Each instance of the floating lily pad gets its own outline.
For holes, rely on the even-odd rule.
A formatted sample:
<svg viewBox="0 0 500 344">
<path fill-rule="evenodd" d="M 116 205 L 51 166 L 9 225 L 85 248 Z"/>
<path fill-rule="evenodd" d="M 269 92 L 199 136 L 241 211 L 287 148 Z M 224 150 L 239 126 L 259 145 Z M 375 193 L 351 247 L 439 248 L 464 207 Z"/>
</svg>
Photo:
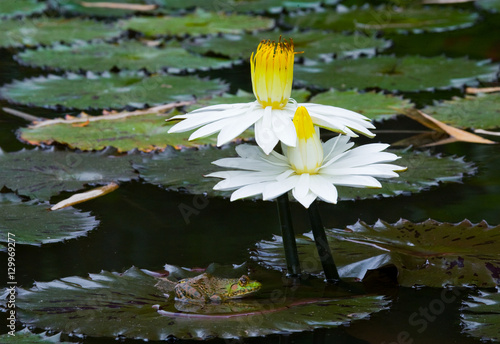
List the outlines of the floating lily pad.
<svg viewBox="0 0 500 344">
<path fill-rule="evenodd" d="M 9 18 L 19 16 L 27 16 L 36 13 L 40 13 L 44 11 L 47 7 L 46 3 L 40 2 L 36 0 L 17 0 L 15 1 L 8 0 L 0 2 L 0 18 Z"/>
<path fill-rule="evenodd" d="M 270 300 L 252 300 L 253 311 L 233 311 L 229 314 L 193 314 L 188 311 L 179 311 L 155 286 L 157 279 L 136 268 L 132 268 L 121 274 L 106 272 L 91 274 L 86 278 L 76 276 L 45 283 L 36 283 L 35 287 L 29 290 L 18 288 L 16 303 L 19 320 L 29 326 L 96 337 L 128 338 L 148 340 L 187 339 L 207 339 L 217 337 L 228 338 L 252 337 L 278 333 L 303 331 L 321 327 L 336 327 L 354 320 L 365 318 L 370 314 L 386 308 L 387 303 L 381 296 L 360 296 L 348 298 L 294 300 L 279 304 L 270 303 Z"/>
<path fill-rule="evenodd" d="M 109 152 L 104 151 L 99 153 L 81 153 L 62 151 L 46 151 L 36 149 L 32 150 L 22 150 L 17 152 L 0 154 L 0 187 L 4 186 L 19 194 L 40 200 L 48 200 L 53 196 L 63 191 L 75 191 L 83 189 L 85 185 L 103 185 L 115 181 L 129 181 L 137 177 L 132 168 L 131 162 L 138 157 L 132 155 L 118 157 L 109 155 Z"/>
<path fill-rule="evenodd" d="M 304 53 L 295 56 L 299 58 L 316 59 L 323 57 L 330 57 L 335 56 L 340 57 L 353 56 L 357 56 L 361 54 L 373 55 L 378 51 L 385 49 L 390 45 L 390 42 L 382 39 L 357 33 L 350 35 L 346 35 L 339 33 L 327 33 L 319 31 L 308 31 L 310 32 L 267 33 L 251 35 L 232 35 L 218 36 L 201 39 L 185 44 L 188 49 L 204 54 L 209 53 L 213 53 L 234 58 L 241 58 L 248 59 L 253 51 L 255 51 L 260 41 L 275 38 L 276 42 L 281 34 L 285 38 L 292 37 L 294 44 L 294 51 L 304 51 Z"/>
<path fill-rule="evenodd" d="M 65 344 L 69 344 L 69 342 L 61 342 L 60 337 L 61 337 L 61 333 L 53 335 L 48 335 L 46 332 L 37 334 L 30 332 L 26 327 L 25 329 L 15 332 L 13 336 L 8 334 L 0 335 L 0 342 L 4 344 L 37 344 L 60 343 Z"/>
<path fill-rule="evenodd" d="M 92 117 L 92 119 L 103 119 L 90 122 L 84 126 L 75 125 L 71 123 L 55 123 L 50 125 L 29 127 L 20 129 L 20 138 L 32 144 L 51 144 L 55 142 L 65 144 L 72 148 L 83 150 L 101 150 L 108 146 L 112 146 L 121 152 L 137 149 L 144 151 L 161 150 L 169 146 L 182 146 L 193 147 L 205 144 L 217 144 L 216 137 L 212 136 L 194 141 L 188 141 L 188 137 L 193 132 L 175 133 L 168 134 L 168 130 L 173 126 L 173 122 L 164 122 L 172 115 L 162 115 L 154 113 L 109 119 L 110 115 Z"/>
<path fill-rule="evenodd" d="M 82 2 L 89 3 L 89 4 L 97 2 L 100 3 L 104 2 L 109 3 L 132 4 L 147 4 L 147 2 L 143 0 L 108 0 L 104 1 L 100 0 L 49 0 L 52 6 L 61 12 L 66 13 L 90 16 L 95 17 L 121 17 L 134 14 L 135 12 L 134 10 L 126 9 L 107 8 L 93 7 L 87 7 L 82 5 Z"/>
<path fill-rule="evenodd" d="M 445 223 L 429 220 L 417 224 L 403 219 L 392 225 L 380 220 L 373 226 L 360 221 L 344 230 L 336 229 L 327 230 L 328 239 L 339 268 L 340 277 L 362 277 L 367 270 L 374 269 L 390 264 L 395 265 L 398 270 L 398 283 L 403 286 L 423 285 L 433 287 L 441 287 L 445 285 L 491 287 L 500 284 L 500 255 L 498 248 L 500 237 L 500 226 L 493 227 L 484 222 L 473 224 L 466 220 L 457 224 Z M 285 265 L 284 253 L 279 238 L 270 242 L 266 241 L 258 244 L 254 257 L 268 267 L 282 269 Z M 321 274 L 321 265 L 317 257 L 309 254 L 316 248 L 313 239 L 306 239 L 302 236 L 298 246 L 299 256 L 312 257 L 306 265 L 306 271 L 313 274 Z"/>
<path fill-rule="evenodd" d="M 475 2 L 475 5 L 485 10 L 493 12 L 500 12 L 500 1 L 498 0 L 483 0 Z"/>
<path fill-rule="evenodd" d="M 218 159 L 237 156 L 232 145 L 221 149 L 213 147 L 205 147 L 198 150 L 192 149 L 179 152 L 171 149 L 155 155 L 134 166 L 140 171 L 140 176 L 150 183 L 162 186 L 168 189 L 175 190 L 181 189 L 194 194 L 200 194 L 205 193 L 211 196 L 219 196 L 228 197 L 231 192 L 223 191 L 213 191 L 213 186 L 220 180 L 216 178 L 206 178 L 202 176 L 222 169 L 210 163 Z M 406 193 L 415 193 L 440 184 L 440 182 L 460 182 L 464 175 L 475 173 L 475 169 L 472 164 L 464 162 L 461 158 L 433 156 L 427 151 L 423 152 L 407 150 L 390 150 L 402 158 L 396 161 L 398 165 L 408 167 L 407 171 L 401 173 L 398 178 L 381 179 L 382 188 L 378 189 L 370 188 L 353 188 L 342 186 L 337 187 L 340 200 L 350 200 L 370 198 L 383 196 L 389 197 Z"/>
<path fill-rule="evenodd" d="M 131 106 L 142 108 L 147 104 L 152 106 L 177 101 L 193 100 L 197 97 L 203 98 L 215 93 L 221 93 L 226 90 L 227 86 L 215 80 L 205 80 L 192 76 L 174 76 L 157 74 L 149 77 L 141 73 L 122 72 L 118 74 L 105 74 L 98 76 L 90 73 L 85 76 L 68 73 L 64 76 L 50 75 L 46 77 L 39 77 L 13 82 L 0 88 L 0 93 L 2 97 L 12 102 L 51 108 L 57 107 L 85 109 L 96 108 L 113 108 L 117 109 Z"/>
<path fill-rule="evenodd" d="M 118 44 L 95 43 L 91 44 L 80 44 L 71 46 L 59 45 L 48 48 L 40 48 L 36 50 L 27 50 L 17 55 L 18 61 L 24 64 L 35 66 L 46 67 L 53 69 L 74 71 L 85 70 L 100 72 L 108 71 L 115 67 L 124 70 L 135 70 L 146 69 L 150 71 L 168 70 L 169 73 L 178 73 L 184 71 L 206 70 L 232 66 L 232 62 L 222 58 L 204 57 L 190 53 L 176 44 L 168 44 L 163 47 L 148 46 L 139 42 L 131 41 Z"/>
<path fill-rule="evenodd" d="M 402 112 L 402 110 L 413 107 L 413 104 L 408 100 L 401 97 L 390 95 L 386 95 L 381 92 L 370 92 L 360 93 L 354 90 L 341 92 L 333 90 L 329 90 L 329 91 L 321 93 L 311 98 L 310 102 L 315 103 L 334 106 L 348 109 L 360 113 L 373 120 L 381 120 L 390 118 Z"/>
<path fill-rule="evenodd" d="M 450 101 L 445 101 L 436 105 L 427 107 L 422 110 L 425 113 L 432 116 L 436 119 L 456 127 L 480 129 L 496 129 L 500 128 L 500 93 L 494 93 L 475 96 L 468 96 L 465 98 L 456 98 Z"/>
<path fill-rule="evenodd" d="M 36 46 L 42 44 L 48 45 L 59 42 L 70 42 L 78 40 L 88 41 L 96 39 L 109 39 L 117 37 L 121 34 L 121 30 L 116 27 L 113 23 L 105 23 L 89 20 L 58 18 L 35 18 L 37 19 L 7 20 L 0 21 L 0 31 L 2 34 L 0 37 L 0 46 L 4 47 L 15 46 Z"/>
<path fill-rule="evenodd" d="M 20 198 L 14 194 L 8 193 L 2 193 L 0 196 L 0 217 L 3 221 L 0 224 L 0 230 L 5 233 L 13 233 L 16 245 L 37 245 L 58 242 L 86 235 L 87 232 L 97 227 L 100 222 L 93 216 L 88 212 L 82 212 L 72 207 L 68 207 L 57 211 L 47 211 L 50 207 L 49 203 L 40 203 L 37 201 L 22 202 Z M 0 239 L 5 244 L 7 240 L 6 236 L 2 236 Z"/>
<path fill-rule="evenodd" d="M 291 11 L 299 9 L 314 8 L 319 7 L 322 2 L 334 3 L 336 0 L 323 1 L 317 0 L 289 0 L 285 1 L 281 0 L 230 0 L 226 1 L 214 0 L 205 0 L 203 1 L 195 0 L 173 1 L 167 0 L 153 0 L 153 2 L 163 7 L 173 9 L 179 9 L 200 8 L 217 12 L 219 11 L 230 12 L 244 12 L 261 13 L 265 12 L 274 13 L 278 13 L 286 9 Z"/>
<path fill-rule="evenodd" d="M 274 27 L 274 19 L 257 16 L 250 16 L 235 14 L 230 14 L 207 12 L 199 10 L 194 13 L 179 17 L 168 16 L 162 17 L 136 17 L 122 21 L 121 26 L 122 28 L 140 32 L 149 37 L 162 36 L 177 36 L 190 35 L 194 36 L 220 33 L 237 34 L 251 31 L 264 30 L 270 29 Z"/>
<path fill-rule="evenodd" d="M 477 84 L 477 80 L 491 81 L 495 80 L 499 67 L 486 61 L 476 61 L 463 58 L 428 57 L 408 56 L 400 58 L 392 56 L 380 56 L 372 58 L 337 60 L 327 63 L 318 63 L 311 65 L 295 65 L 295 79 L 307 85 L 325 88 L 347 89 L 354 88 L 360 89 L 377 87 L 383 89 L 394 91 L 416 91 L 451 88 Z"/>
<path fill-rule="evenodd" d="M 256 99 L 254 94 L 240 90 L 239 89 L 235 95 L 226 93 L 220 96 L 215 96 L 211 98 L 197 100 L 194 104 L 186 106 L 184 111 L 189 112 L 199 108 L 213 105 L 222 104 L 247 103 L 254 102 Z M 310 96 L 310 92 L 304 89 L 293 89 L 291 96 L 296 102 L 301 103 L 306 102 L 307 98 Z"/>
<path fill-rule="evenodd" d="M 464 332 L 472 336 L 480 338 L 483 341 L 491 341 L 496 342 L 500 341 L 500 293 L 488 293 L 480 290 L 478 296 L 471 296 L 471 300 L 464 302 L 465 306 L 463 309 L 462 318 L 462 323 L 464 327 Z"/>
<path fill-rule="evenodd" d="M 447 8 L 397 8 L 387 7 L 367 8 L 366 7 L 341 11 L 327 10 L 327 11 L 303 14 L 294 14 L 285 18 L 286 23 L 295 27 L 304 28 L 310 28 L 322 30 L 333 30 L 337 31 L 354 30 L 360 30 L 375 31 L 382 30 L 385 32 L 406 32 L 410 31 L 416 33 L 427 31 L 439 32 L 461 28 L 470 27 L 479 17 L 477 13 Z"/>
</svg>

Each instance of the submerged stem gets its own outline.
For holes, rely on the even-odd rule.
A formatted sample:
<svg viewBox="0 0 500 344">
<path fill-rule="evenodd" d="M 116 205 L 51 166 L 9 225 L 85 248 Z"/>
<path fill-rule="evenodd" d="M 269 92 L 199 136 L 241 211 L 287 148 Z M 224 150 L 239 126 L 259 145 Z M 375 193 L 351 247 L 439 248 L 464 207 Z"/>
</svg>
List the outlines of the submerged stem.
<svg viewBox="0 0 500 344">
<path fill-rule="evenodd" d="M 300 266 L 293 227 L 289 203 L 288 195 L 285 194 L 278 197 L 277 201 L 278 207 L 278 211 L 279 215 L 284 248 L 287 265 L 288 275 L 291 276 L 298 276 L 300 273 Z"/>
<path fill-rule="evenodd" d="M 316 201 L 314 201 L 308 209 L 308 212 L 313 233 L 316 245 L 323 269 L 325 274 L 325 278 L 327 282 L 332 283 L 336 283 L 340 281 L 340 278 L 332 255 L 324 229 L 321 219 Z"/>
</svg>

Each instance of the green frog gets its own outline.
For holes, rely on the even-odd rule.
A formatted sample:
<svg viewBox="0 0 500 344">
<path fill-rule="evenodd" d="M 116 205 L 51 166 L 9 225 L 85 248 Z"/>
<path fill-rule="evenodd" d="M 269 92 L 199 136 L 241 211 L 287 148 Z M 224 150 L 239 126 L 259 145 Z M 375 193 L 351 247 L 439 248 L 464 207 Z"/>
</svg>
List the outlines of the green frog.
<svg viewBox="0 0 500 344">
<path fill-rule="evenodd" d="M 244 275 L 239 278 L 221 278 L 205 273 L 204 273 L 192 278 L 187 278 L 174 282 L 166 278 L 161 278 L 156 287 L 163 291 L 168 293 L 174 291 L 176 301 L 199 302 L 205 303 L 208 302 L 218 303 L 237 298 L 245 297 L 258 291 L 262 286 L 260 282 L 251 280 L 248 276 Z"/>
</svg>

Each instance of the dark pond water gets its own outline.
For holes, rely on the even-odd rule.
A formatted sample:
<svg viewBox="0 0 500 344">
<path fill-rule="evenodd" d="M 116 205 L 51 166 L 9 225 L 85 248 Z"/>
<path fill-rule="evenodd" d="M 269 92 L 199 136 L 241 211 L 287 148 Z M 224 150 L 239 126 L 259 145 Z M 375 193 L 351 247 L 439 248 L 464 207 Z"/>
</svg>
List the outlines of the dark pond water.
<svg viewBox="0 0 500 344">
<path fill-rule="evenodd" d="M 192 205 L 195 200 L 192 195 L 166 191 L 141 181 L 122 183 L 118 190 L 104 197 L 75 207 L 92 212 L 100 222 L 99 227 L 84 237 L 41 247 L 17 246 L 17 279 L 19 286 L 30 287 L 34 281 L 49 281 L 68 276 L 85 276 L 89 273 L 104 270 L 121 272 L 133 266 L 160 271 L 165 263 L 189 267 L 205 267 L 211 263 L 238 264 L 249 260 L 249 250 L 260 240 L 271 239 L 273 234 L 279 234 L 279 225 L 275 203 L 245 201 L 232 203 L 223 199 L 208 199 L 204 207 L 186 223 L 179 210 L 179 204 Z M 465 178 L 461 184 L 449 183 L 415 195 L 353 202 L 341 202 L 337 205 L 320 204 L 321 214 L 326 228 L 342 228 L 360 219 L 372 224 L 379 218 L 392 223 L 402 218 L 417 222 L 430 218 L 440 221 L 458 222 L 465 219 L 477 222 L 484 220 L 493 225 L 500 223 L 500 147 L 462 143 L 455 143 L 433 148 L 433 153 L 462 156 L 468 161 L 474 162 L 479 169 L 476 175 Z M 410 320 L 435 300 L 441 297 L 442 290 L 430 288 L 398 288 L 392 282 L 395 272 L 389 269 L 385 273 L 387 283 L 378 282 L 367 287 L 393 300 L 390 308 L 345 327 L 293 334 L 281 334 L 241 340 L 246 343 L 478 343 L 481 341 L 462 333 L 459 309 L 463 300 L 477 291 L 461 289 L 458 297 L 437 315 L 426 319 L 424 315 L 416 317 L 426 323 L 425 327 Z M 443 54 L 450 57 L 467 56 L 476 59 L 489 59 L 500 62 L 500 15 L 488 14 L 471 28 L 442 33 L 390 35 L 393 45 L 385 54 L 434 56 Z M 32 148 L 16 139 L 16 130 L 27 123 L 0 110 L 0 147 L 5 151 L 16 151 L 22 148 Z M 12 58 L 13 51 L 2 49 L 0 53 L 0 84 L 43 73 L 39 70 L 19 66 Z M 208 74 L 231 82 L 232 90 L 242 88 L 249 91 L 249 66 L 245 64 L 230 71 Z M 445 91 L 403 94 L 420 106 L 464 93 L 462 89 Z M 296 233 L 302 233 L 310 230 L 306 211 L 299 205 L 291 204 Z M 396 119 L 379 124 L 378 129 L 422 130 L 420 126 L 406 119 Z M 54 111 L 16 106 L 0 101 L 0 108 L 5 106 L 48 117 L 56 117 Z M 279 272 L 266 274 L 262 282 L 275 285 L 282 278 Z M 377 140 L 390 143 L 400 138 L 393 134 L 378 134 Z M 113 339 L 86 338 L 82 343 L 112 343 Z M 2 316 L 0 333 L 7 333 Z M 249 262 L 252 269 L 261 270 L 255 263 Z M 56 201 L 68 195 L 59 195 L 52 200 Z M 5 262 L 6 254 L 1 252 L 1 261 Z M 318 288 L 322 288 L 322 283 L 314 283 Z"/>
</svg>

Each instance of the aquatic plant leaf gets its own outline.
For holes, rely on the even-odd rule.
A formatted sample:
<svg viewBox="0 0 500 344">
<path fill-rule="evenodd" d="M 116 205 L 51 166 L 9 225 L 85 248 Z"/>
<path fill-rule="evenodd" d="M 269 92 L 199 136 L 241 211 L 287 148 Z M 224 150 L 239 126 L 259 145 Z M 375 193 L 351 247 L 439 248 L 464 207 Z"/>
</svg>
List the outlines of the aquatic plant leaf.
<svg viewBox="0 0 500 344">
<path fill-rule="evenodd" d="M 301 9 L 315 8 L 325 1 L 315 0 L 240 0 L 231 0 L 222 2 L 217 0 L 206 0 L 204 1 L 194 0 L 174 1 L 166 0 L 153 0 L 154 3 L 169 9 L 179 9 L 200 8 L 213 11 L 239 12 L 264 13 L 262 12 L 278 13 L 286 9 L 291 11 Z M 336 2 L 336 0 L 329 0 L 328 3 Z"/>
<path fill-rule="evenodd" d="M 462 309 L 461 320 L 464 332 L 472 336 L 480 338 L 482 342 L 487 341 L 497 342 L 500 341 L 500 293 L 490 293 L 483 291 L 479 291 L 477 296 L 471 296 L 469 300 L 463 302 L 464 306 Z"/>
<path fill-rule="evenodd" d="M 199 11 L 180 17 L 167 16 L 163 17 L 134 17 L 130 19 L 122 21 L 120 25 L 123 29 L 138 31 L 149 37 L 164 36 L 180 36 L 189 35 L 193 36 L 222 33 L 234 34 L 238 34 L 251 31 L 272 29 L 274 26 L 274 19 L 256 16 L 250 16 L 235 14 L 229 14 Z"/>
<path fill-rule="evenodd" d="M 482 9 L 493 12 L 498 13 L 496 12 L 500 12 L 500 1 L 498 0 L 483 0 L 475 2 L 475 5 Z"/>
<path fill-rule="evenodd" d="M 247 92 L 239 89 L 235 95 L 231 94 L 225 93 L 220 96 L 214 96 L 210 98 L 196 100 L 196 102 L 185 107 L 185 111 L 188 112 L 204 107 L 221 104 L 248 103 L 256 101 L 255 94 Z M 291 95 L 291 96 L 295 101 L 299 103 L 306 102 L 307 98 L 310 96 L 310 92 L 305 89 L 293 89 Z"/>
<path fill-rule="evenodd" d="M 371 36 L 355 33 L 351 35 L 347 35 L 339 33 L 327 33 L 320 31 L 309 31 L 305 32 L 288 32 L 284 33 L 280 32 L 268 32 L 257 34 L 215 36 L 206 38 L 202 38 L 184 43 L 184 46 L 188 49 L 203 54 L 212 53 L 233 58 L 241 58 L 246 60 L 250 57 L 251 53 L 255 51 L 260 41 L 269 39 L 277 41 L 281 34 L 284 39 L 293 38 L 294 51 L 304 51 L 303 54 L 296 55 L 296 58 L 314 59 L 318 59 L 322 57 L 332 58 L 333 56 L 340 57 L 357 56 L 361 54 L 368 55 L 373 55 L 378 51 L 385 49 L 390 45 L 389 41 Z"/>
<path fill-rule="evenodd" d="M 83 1 L 79 0 L 49 0 L 51 6 L 55 8 L 59 11 L 65 13 L 82 15 L 94 17 L 110 18 L 127 16 L 135 13 L 134 9 L 107 8 L 97 7 L 93 7 L 91 3 L 103 3 L 136 4 L 147 4 L 147 1 L 143 0 L 108 0 L 104 1 L 100 0 L 87 0 Z M 88 4 L 85 7 L 83 3 Z"/>
<path fill-rule="evenodd" d="M 348 31 L 360 30 L 364 31 L 405 32 L 419 33 L 428 31 L 435 32 L 439 32 L 463 28 L 471 26 L 480 16 L 476 13 L 448 8 L 409 8 L 399 9 L 387 6 L 383 7 L 353 8 L 346 11 L 340 11 L 328 10 L 324 11 L 304 14 L 293 14 L 285 18 L 285 23 L 300 28 L 309 28 L 321 30 Z"/>
<path fill-rule="evenodd" d="M 47 4 L 36 0 L 18 0 L 14 1 L 0 1 L 0 18 L 8 18 L 20 16 L 24 17 L 36 13 L 41 13 L 47 8 Z"/>
<path fill-rule="evenodd" d="M 187 141 L 192 132 L 174 133 L 169 134 L 168 131 L 175 123 L 164 121 L 176 114 L 145 113 L 140 115 L 122 116 L 120 112 L 112 119 L 107 119 L 111 115 L 85 117 L 92 120 L 82 126 L 76 125 L 70 121 L 66 123 L 57 123 L 46 125 L 42 122 L 33 126 L 19 129 L 20 139 L 32 144 L 51 144 L 55 142 L 67 145 L 71 148 L 75 148 L 83 150 L 100 150 L 110 146 L 116 148 L 119 153 L 136 149 L 143 151 L 163 150 L 168 146 L 182 147 L 195 147 L 206 144 L 217 144 L 216 135 L 192 141 Z M 244 133 L 242 137 L 251 137 L 252 134 Z"/>
<path fill-rule="evenodd" d="M 294 79 L 303 84 L 323 88 L 349 89 L 354 88 L 362 89 L 369 88 L 377 88 L 394 91 L 418 91 L 450 88 L 477 84 L 477 80 L 491 81 L 495 79 L 499 67 L 486 61 L 476 61 L 463 58 L 428 57 L 410 56 L 401 57 L 387 56 L 379 56 L 371 58 L 335 60 L 328 63 L 318 63 L 311 65 L 296 65 Z"/>
<path fill-rule="evenodd" d="M 438 120 L 453 126 L 463 128 L 486 129 L 496 129 L 500 128 L 500 93 L 494 93 L 490 94 L 480 94 L 476 96 L 467 96 L 464 98 L 455 98 L 450 101 L 446 101 L 430 106 L 425 107 L 422 111 Z"/>
<path fill-rule="evenodd" d="M 48 335 L 47 332 L 41 333 L 36 334 L 31 332 L 26 328 L 25 329 L 15 332 L 13 336 L 8 334 L 0 335 L 0 342 L 4 344 L 42 344 L 57 343 L 68 344 L 70 343 L 65 341 L 63 342 L 60 341 L 61 333 L 53 335 Z"/>
<path fill-rule="evenodd" d="M 400 97 L 388 94 L 389 95 L 384 94 L 381 92 L 370 92 L 360 93 L 354 90 L 344 91 L 329 90 L 329 91 L 318 94 L 311 98 L 310 102 L 315 103 L 339 107 L 351 110 L 360 113 L 369 118 L 376 121 L 390 118 L 401 113 L 405 109 L 414 107 L 410 100 L 404 99 Z"/>
<path fill-rule="evenodd" d="M 138 162 L 134 167 L 139 170 L 141 177 L 150 183 L 164 187 L 170 190 L 181 190 L 196 194 L 206 194 L 210 196 L 219 196 L 228 197 L 232 193 L 227 191 L 213 191 L 213 186 L 220 180 L 216 178 L 206 178 L 202 176 L 212 172 L 224 170 L 210 163 L 218 159 L 237 156 L 232 145 L 221 148 L 211 147 L 202 147 L 198 150 L 194 149 L 189 149 L 178 152 L 172 149 L 149 157 L 142 162 Z M 465 162 L 460 158 L 433 156 L 427 151 L 422 152 L 409 150 L 388 150 L 402 158 L 396 161 L 399 166 L 406 166 L 408 170 L 400 173 L 399 178 L 380 179 L 383 187 L 379 189 L 369 188 L 353 188 L 342 186 L 337 187 L 340 200 L 353 200 L 380 197 L 390 197 L 403 194 L 414 193 L 436 186 L 443 182 L 460 182 L 464 175 L 472 174 L 476 172 L 473 164 Z"/>
<path fill-rule="evenodd" d="M 175 76 L 158 74 L 148 77 L 142 73 L 122 72 L 118 74 L 104 74 L 99 76 L 89 73 L 85 76 L 68 73 L 64 76 L 53 75 L 37 77 L 20 81 L 17 80 L 0 88 L 0 93 L 4 99 L 16 103 L 52 108 L 60 106 L 66 108 L 89 109 L 93 108 L 118 109 L 128 106 L 139 108 L 179 101 L 193 100 L 196 96 L 202 98 L 217 93 L 225 92 L 227 86 L 216 80 L 206 80 L 191 76 Z"/>
<path fill-rule="evenodd" d="M 139 157 L 133 155 L 121 156 L 112 156 L 106 151 L 95 153 L 79 153 L 75 152 L 33 149 L 35 150 L 22 150 L 17 152 L 0 154 L 0 187 L 4 186 L 21 195 L 40 200 L 47 200 L 63 191 L 77 191 L 83 189 L 85 185 L 104 185 L 112 182 L 129 181 L 138 177 L 130 164 Z"/>
<path fill-rule="evenodd" d="M 170 73 L 179 73 L 185 71 L 206 70 L 232 66 L 232 62 L 226 59 L 210 57 L 204 57 L 190 53 L 175 43 L 168 43 L 163 46 L 158 47 L 132 41 L 116 44 L 108 44 L 103 42 L 90 44 L 60 45 L 34 50 L 25 50 L 15 57 L 20 63 L 32 66 L 44 67 L 50 69 L 76 71 L 82 70 L 98 72 L 108 71 L 115 67 L 121 70 L 138 70 L 145 69 L 152 72 L 166 70 Z"/>
<path fill-rule="evenodd" d="M 0 46 L 5 47 L 36 46 L 42 44 L 48 45 L 59 42 L 70 42 L 78 40 L 88 41 L 96 39 L 109 39 L 117 37 L 121 34 L 121 30 L 112 23 L 106 23 L 89 20 L 60 18 L 49 18 L 44 17 L 40 18 L 16 20 L 13 19 L 0 21 L 0 32 L 3 32 L 0 36 Z"/>
<path fill-rule="evenodd" d="M 454 224 L 429 220 L 419 223 L 413 223 L 403 219 L 393 224 L 380 220 L 372 226 L 360 221 L 344 229 L 327 229 L 327 236 L 339 269 L 340 277 L 352 277 L 363 278 L 366 271 L 391 264 L 398 268 L 398 283 L 403 286 L 423 285 L 433 287 L 442 287 L 446 285 L 465 286 L 491 287 L 499 284 L 500 258 L 498 247 L 500 236 L 500 226 L 493 227 L 484 222 L 473 224 L 467 220 Z M 279 237 L 271 241 L 259 242 L 253 257 L 267 267 L 282 270 L 286 265 Z M 307 259 L 306 272 L 319 275 L 322 269 L 318 257 L 312 253 L 316 248 L 310 233 L 308 238 L 301 236 L 298 247 L 299 255 Z"/>
<path fill-rule="evenodd" d="M 280 304 L 269 303 L 270 300 L 255 299 L 250 302 L 221 303 L 221 307 L 230 305 L 235 308 L 228 314 L 203 314 L 201 310 L 194 315 L 184 302 L 180 311 L 174 303 L 166 299 L 162 292 L 154 286 L 158 280 L 154 277 L 137 268 L 133 267 L 121 274 L 104 271 L 98 274 L 90 274 L 88 278 L 73 276 L 45 283 L 36 283 L 36 286 L 28 290 L 19 288 L 16 300 L 16 307 L 20 321 L 30 326 L 97 337 L 126 338 L 163 341 L 169 338 L 188 339 L 233 338 L 263 336 L 274 333 L 295 332 L 309 330 L 322 327 L 336 327 L 354 320 L 365 318 L 370 314 L 386 308 L 387 302 L 381 296 L 363 296 L 329 299 L 295 300 Z"/>
<path fill-rule="evenodd" d="M 92 230 L 98 226 L 99 221 L 88 212 L 82 212 L 72 207 L 68 207 L 57 211 L 48 211 L 51 205 L 46 202 L 41 203 L 35 200 L 26 202 L 13 193 L 0 193 L 0 231 L 13 233 L 16 245 L 37 245 L 58 242 L 86 235 L 88 231 Z M 0 239 L 4 244 L 8 243 L 6 235 L 1 235 Z"/>
</svg>

